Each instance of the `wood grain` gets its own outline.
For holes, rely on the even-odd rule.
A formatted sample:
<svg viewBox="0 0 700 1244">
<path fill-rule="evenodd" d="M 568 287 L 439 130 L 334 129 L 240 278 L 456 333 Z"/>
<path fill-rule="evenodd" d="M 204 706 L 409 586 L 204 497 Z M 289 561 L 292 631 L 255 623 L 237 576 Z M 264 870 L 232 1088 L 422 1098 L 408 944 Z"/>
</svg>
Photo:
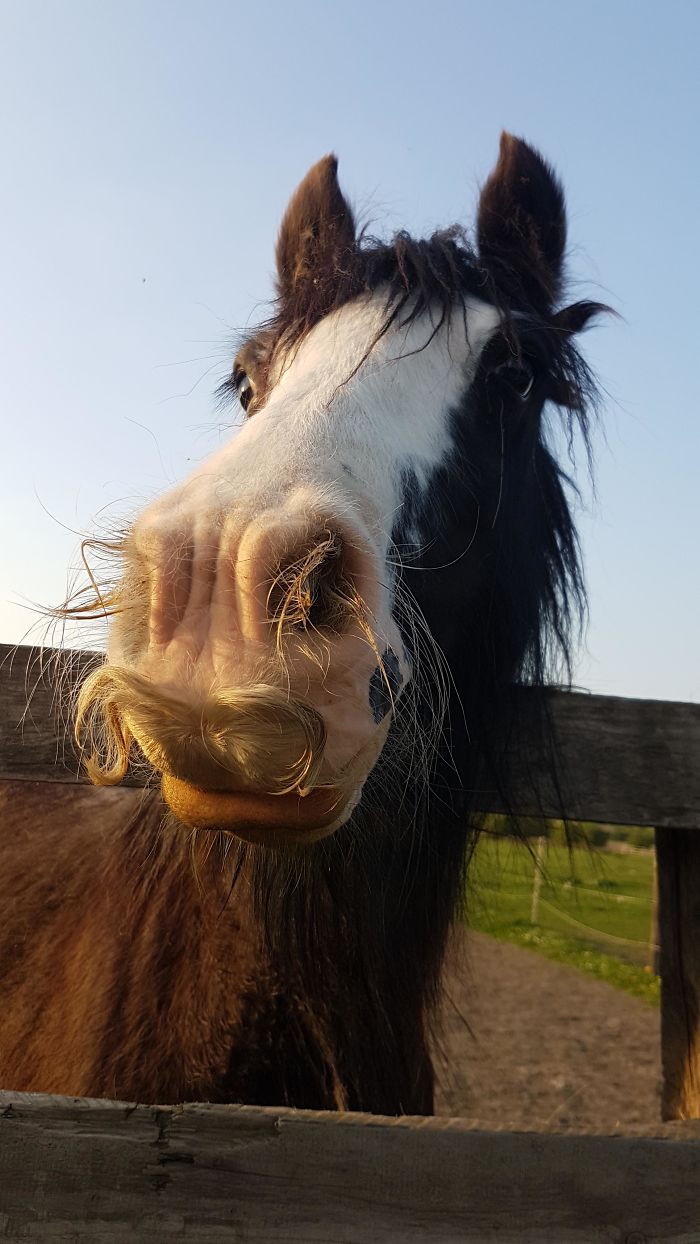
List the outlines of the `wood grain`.
<svg viewBox="0 0 700 1244">
<path fill-rule="evenodd" d="M 700 1244 L 700 1132 L 694 1124 L 629 1137 L 493 1131 L 462 1121 L 410 1119 L 390 1120 L 376 1116 L 320 1115 L 267 1108 L 203 1105 L 164 1108 L 28 1096 L 0 1093 L 0 1233 L 4 1239 L 232 1241 L 259 1244 L 278 1240 L 296 1244 L 410 1244 L 414 1242 L 523 1244 L 591 1244 L 595 1241 L 634 1244 Z"/>
<path fill-rule="evenodd" d="M 662 1113 L 665 1119 L 700 1119 L 700 846 L 697 835 L 685 830 L 657 830 L 657 862 L 659 899 L 660 961 L 662 985 L 661 1014 L 663 1080 Z"/>
<path fill-rule="evenodd" d="M 550 756 L 537 749 L 528 731 L 528 693 L 523 691 L 524 709 L 520 736 L 513 740 L 517 797 L 515 810 L 522 814 L 546 814 L 600 822 L 700 828 L 700 705 L 598 696 L 553 691 L 547 694 L 559 751 L 561 790 L 552 784 Z M 82 780 L 70 730 L 69 689 L 100 656 L 95 654 L 0 645 L 0 778 L 69 782 Z M 477 803 L 484 811 L 500 811 L 501 805 L 497 790 L 485 788 L 477 793 Z M 139 776 L 130 774 L 125 785 L 139 785 Z"/>
</svg>

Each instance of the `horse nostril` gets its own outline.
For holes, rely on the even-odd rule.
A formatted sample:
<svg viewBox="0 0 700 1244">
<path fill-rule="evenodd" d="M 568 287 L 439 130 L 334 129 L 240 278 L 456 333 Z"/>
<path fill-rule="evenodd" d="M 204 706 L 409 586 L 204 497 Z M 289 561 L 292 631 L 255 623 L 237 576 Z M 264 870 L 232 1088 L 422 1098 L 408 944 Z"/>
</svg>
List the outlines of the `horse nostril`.
<svg viewBox="0 0 700 1244">
<path fill-rule="evenodd" d="M 337 533 L 328 530 L 318 533 L 311 539 L 285 556 L 278 566 L 267 596 L 267 609 L 270 622 L 276 626 L 279 633 L 313 630 L 330 630 L 337 634 L 342 633 L 346 628 L 357 594 L 347 568 L 342 539 Z"/>
</svg>

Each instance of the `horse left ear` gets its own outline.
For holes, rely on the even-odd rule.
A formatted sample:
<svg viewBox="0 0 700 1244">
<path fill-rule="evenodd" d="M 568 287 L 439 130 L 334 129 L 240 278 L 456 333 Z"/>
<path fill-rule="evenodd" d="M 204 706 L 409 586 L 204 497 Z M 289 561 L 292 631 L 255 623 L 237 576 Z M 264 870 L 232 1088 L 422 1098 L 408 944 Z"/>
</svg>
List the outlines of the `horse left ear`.
<svg viewBox="0 0 700 1244">
<path fill-rule="evenodd" d="M 540 311 L 548 311 L 556 301 L 560 291 L 566 236 L 566 217 L 563 191 L 551 168 L 540 155 L 522 140 L 504 132 L 501 136 L 499 159 L 480 195 L 477 230 L 480 259 L 491 274 L 497 287 L 508 299 L 529 304 Z"/>
<path fill-rule="evenodd" d="M 337 176 L 337 157 L 329 154 L 311 168 L 293 195 L 283 219 L 276 247 L 278 295 L 283 302 L 303 300 L 305 292 L 317 294 L 319 287 L 347 268 L 348 253 L 355 248 L 355 224 L 353 214 L 340 189 Z"/>
</svg>

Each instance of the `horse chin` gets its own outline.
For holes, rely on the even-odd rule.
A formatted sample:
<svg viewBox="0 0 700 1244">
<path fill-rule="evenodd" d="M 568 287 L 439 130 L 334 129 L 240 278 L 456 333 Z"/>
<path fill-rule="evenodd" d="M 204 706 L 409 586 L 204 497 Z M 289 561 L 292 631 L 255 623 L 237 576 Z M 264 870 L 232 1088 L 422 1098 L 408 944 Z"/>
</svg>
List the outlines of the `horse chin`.
<svg viewBox="0 0 700 1244">
<path fill-rule="evenodd" d="M 348 791 L 333 787 L 319 787 L 306 794 L 269 795 L 240 790 L 205 790 L 179 778 L 165 774 L 162 778 L 162 792 L 165 802 L 178 820 L 187 826 L 225 832 L 247 841 L 271 847 L 294 845 L 308 845 L 330 835 L 346 821 L 359 800 L 360 791 Z"/>
<path fill-rule="evenodd" d="M 360 801 L 365 781 L 380 756 L 390 726 L 387 719 L 353 756 L 352 760 L 338 771 L 331 785 L 317 787 L 302 795 L 298 793 L 273 795 L 245 789 L 205 788 L 169 773 L 162 773 L 161 786 L 163 798 L 179 822 L 190 827 L 223 832 L 247 841 L 271 847 L 311 844 L 330 835 L 347 822 Z"/>
</svg>

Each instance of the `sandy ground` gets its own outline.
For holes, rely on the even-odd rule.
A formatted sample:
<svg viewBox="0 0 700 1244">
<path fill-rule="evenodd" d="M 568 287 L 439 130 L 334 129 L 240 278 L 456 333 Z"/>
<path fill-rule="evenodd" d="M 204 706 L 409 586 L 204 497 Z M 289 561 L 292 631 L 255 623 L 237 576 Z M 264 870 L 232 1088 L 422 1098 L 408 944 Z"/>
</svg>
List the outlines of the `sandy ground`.
<svg viewBox="0 0 700 1244">
<path fill-rule="evenodd" d="M 439 1089 L 436 1109 L 438 1114 L 468 1117 L 510 1128 L 529 1126 L 602 1128 L 633 1123 L 657 1123 L 660 1118 L 660 1049 L 658 1012 L 644 1003 L 573 968 L 550 961 L 530 951 L 465 930 L 458 933 L 448 965 L 442 1039 L 436 1055 Z"/>
</svg>

